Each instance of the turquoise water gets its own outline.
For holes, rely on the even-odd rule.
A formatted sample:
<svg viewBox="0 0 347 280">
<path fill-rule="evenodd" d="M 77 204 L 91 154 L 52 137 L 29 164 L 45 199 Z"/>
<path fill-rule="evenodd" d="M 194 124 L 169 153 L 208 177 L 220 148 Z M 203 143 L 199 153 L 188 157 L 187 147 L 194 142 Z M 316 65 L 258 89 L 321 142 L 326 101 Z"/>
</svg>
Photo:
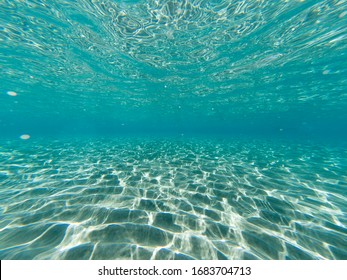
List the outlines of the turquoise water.
<svg viewBox="0 0 347 280">
<path fill-rule="evenodd" d="M 343 0 L 234 1 L 185 1 L 39 0 L 13 1 L 1 0 L 0 8 L 0 259 L 347 259 L 347 41 L 347 2 Z"/>
</svg>

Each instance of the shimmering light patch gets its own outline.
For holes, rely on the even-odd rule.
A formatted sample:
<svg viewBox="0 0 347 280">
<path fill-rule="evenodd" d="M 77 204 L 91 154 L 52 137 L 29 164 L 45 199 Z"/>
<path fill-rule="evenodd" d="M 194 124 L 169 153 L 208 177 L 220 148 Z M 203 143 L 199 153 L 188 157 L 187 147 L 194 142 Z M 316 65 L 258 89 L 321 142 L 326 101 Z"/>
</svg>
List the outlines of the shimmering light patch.
<svg viewBox="0 0 347 280">
<path fill-rule="evenodd" d="M 7 91 L 7 93 L 9 96 L 13 96 L 13 97 L 17 96 L 17 93 L 13 91 Z"/>
<path fill-rule="evenodd" d="M 339 18 L 343 18 L 345 15 L 346 17 L 347 11 L 345 11 L 343 12 L 339 15 Z"/>
<path fill-rule="evenodd" d="M 28 134 L 24 134 L 20 136 L 20 139 L 25 140 L 26 140 L 30 139 L 30 135 Z"/>
</svg>

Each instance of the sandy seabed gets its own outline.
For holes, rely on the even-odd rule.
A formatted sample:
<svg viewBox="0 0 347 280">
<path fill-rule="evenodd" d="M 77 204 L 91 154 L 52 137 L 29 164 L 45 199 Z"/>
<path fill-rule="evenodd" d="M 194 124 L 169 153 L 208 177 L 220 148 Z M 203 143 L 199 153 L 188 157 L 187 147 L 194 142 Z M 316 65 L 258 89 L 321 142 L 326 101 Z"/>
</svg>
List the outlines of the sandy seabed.
<svg viewBox="0 0 347 280">
<path fill-rule="evenodd" d="M 345 148 L 307 144 L 279 143 L 267 141 L 236 141 L 160 139 L 104 139 L 106 140 L 60 141 L 34 140 L 5 142 L 0 147 L 0 259 L 347 259 L 347 195 L 347 152 Z"/>
</svg>

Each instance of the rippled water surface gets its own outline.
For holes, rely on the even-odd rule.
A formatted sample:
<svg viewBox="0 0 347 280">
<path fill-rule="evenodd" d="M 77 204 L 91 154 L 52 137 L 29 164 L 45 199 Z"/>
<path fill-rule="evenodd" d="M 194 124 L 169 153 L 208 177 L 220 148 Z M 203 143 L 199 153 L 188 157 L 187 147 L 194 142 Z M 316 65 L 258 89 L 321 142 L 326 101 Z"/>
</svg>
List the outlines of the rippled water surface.
<svg viewBox="0 0 347 280">
<path fill-rule="evenodd" d="M 301 126 L 314 126 L 316 118 L 320 121 L 328 116 L 346 119 L 347 59 L 346 45 L 347 15 L 347 4 L 345 0 L 283 0 L 279 1 L 249 0 L 204 1 L 200 0 L 169 1 L 165 0 L 133 1 L 99 0 L 52 1 L 36 0 L 1 0 L 0 5 L 0 36 L 1 90 L 18 92 L 18 98 L 9 98 L 3 93 L 0 98 L 0 109 L 3 121 L 2 126 L 30 128 L 34 129 L 30 122 L 26 123 L 28 116 L 36 122 L 42 122 L 43 117 L 58 125 L 66 119 L 98 124 L 104 121 L 120 130 L 122 125 L 138 124 L 139 116 L 149 127 L 159 124 L 164 127 L 170 122 L 173 127 L 204 121 L 208 123 L 230 125 L 231 120 L 235 121 L 254 119 L 255 115 L 264 114 L 265 122 L 270 117 L 296 119 Z"/>
<path fill-rule="evenodd" d="M 188 0 L 127 0 L 0 0 L 0 259 L 347 259 L 347 163 L 347 0 L 226 0 L 222 1 Z"/>
</svg>

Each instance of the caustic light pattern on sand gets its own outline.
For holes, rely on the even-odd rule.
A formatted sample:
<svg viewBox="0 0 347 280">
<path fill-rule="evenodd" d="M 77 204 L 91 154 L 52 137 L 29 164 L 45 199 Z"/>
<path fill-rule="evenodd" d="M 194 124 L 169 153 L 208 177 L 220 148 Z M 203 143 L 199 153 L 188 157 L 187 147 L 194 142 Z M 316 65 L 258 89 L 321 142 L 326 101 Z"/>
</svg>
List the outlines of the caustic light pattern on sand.
<svg viewBox="0 0 347 280">
<path fill-rule="evenodd" d="M 262 142 L 168 141 L 123 139 L 118 141 L 66 142 L 25 142 L 9 143 L 0 148 L 1 213 L 0 233 L 0 259 L 7 259 L 340 259 L 347 259 L 346 228 L 347 221 L 346 186 L 347 155 L 345 149 L 288 144 L 284 145 Z"/>
</svg>

